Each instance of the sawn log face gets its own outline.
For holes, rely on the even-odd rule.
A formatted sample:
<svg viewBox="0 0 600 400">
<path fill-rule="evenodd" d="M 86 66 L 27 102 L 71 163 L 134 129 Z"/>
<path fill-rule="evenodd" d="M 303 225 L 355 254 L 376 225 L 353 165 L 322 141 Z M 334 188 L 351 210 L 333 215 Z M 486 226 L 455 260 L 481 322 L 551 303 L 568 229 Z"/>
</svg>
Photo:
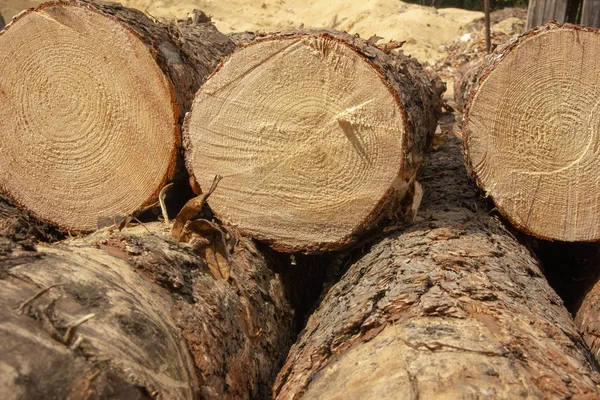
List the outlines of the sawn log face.
<svg viewBox="0 0 600 400">
<path fill-rule="evenodd" d="M 397 222 L 410 222 L 417 206 L 412 201 L 418 191 L 413 182 L 424 151 L 432 137 L 441 111 L 441 94 L 445 89 L 443 83 L 410 57 L 384 51 L 369 41 L 338 31 L 302 29 L 264 35 L 242 34 L 234 36 L 239 48 L 219 66 L 199 91 L 184 124 L 184 143 L 187 169 L 204 191 L 209 187 L 215 175 L 224 176 L 218 188 L 208 201 L 216 216 L 250 236 L 269 243 L 278 251 L 311 253 L 344 248 L 363 238 L 368 231 L 387 218 Z"/>
</svg>

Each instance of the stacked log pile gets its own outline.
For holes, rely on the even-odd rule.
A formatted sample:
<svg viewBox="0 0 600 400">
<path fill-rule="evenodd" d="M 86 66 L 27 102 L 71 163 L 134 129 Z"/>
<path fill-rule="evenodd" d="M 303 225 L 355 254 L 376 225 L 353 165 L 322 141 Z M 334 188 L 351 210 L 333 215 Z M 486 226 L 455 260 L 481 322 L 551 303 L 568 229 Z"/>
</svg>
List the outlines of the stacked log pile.
<svg viewBox="0 0 600 400">
<path fill-rule="evenodd" d="M 600 375 L 588 347 L 598 354 L 597 288 L 589 293 L 576 317 L 585 337 L 543 275 L 539 262 L 489 210 L 465 171 L 451 115 L 444 120 L 445 142 L 428 153 L 441 112 L 444 83 L 415 60 L 376 42 L 333 30 L 303 29 L 267 34 L 221 35 L 202 11 L 194 11 L 186 21 L 161 21 L 115 3 L 78 0 L 48 3 L 20 14 L 0 32 L 0 235 L 0 398 L 310 399 L 315 398 L 600 398 Z M 466 72 L 456 86 L 465 111 L 461 123 L 468 171 L 513 226 L 544 239 L 595 241 L 600 239 L 597 190 L 597 138 L 597 31 L 570 26 L 549 25 L 524 34 Z M 311 304 L 299 304 L 293 288 L 318 276 L 310 288 L 326 288 L 310 317 Z M 186 199 L 186 188 L 197 193 L 170 223 L 168 207 Z M 143 211 L 160 207 L 165 220 L 142 223 L 138 218 Z M 317 273 L 290 280 L 289 265 L 321 269 Z M 308 319 L 295 344 L 296 322 Z"/>
<path fill-rule="evenodd" d="M 563 288 L 575 287 L 576 293 L 567 293 L 580 331 L 597 361 L 600 348 L 598 338 L 600 326 L 598 303 L 599 286 L 597 282 L 599 259 L 596 246 L 581 246 L 581 242 L 597 242 L 600 238 L 600 200 L 596 189 L 599 185 L 598 168 L 598 96 L 597 55 L 600 33 L 597 29 L 552 22 L 529 31 L 464 69 L 455 82 L 456 104 L 464 108 L 462 133 L 469 171 L 479 185 L 494 202 L 498 211 L 522 232 L 540 239 L 563 241 L 558 244 L 542 242 L 535 245 L 542 260 L 546 260 L 550 268 L 562 268 L 568 271 L 558 274 L 555 270 L 550 272 L 567 281 L 558 283 Z M 557 251 L 562 252 L 560 261 L 551 258 Z M 569 281 L 584 281 L 580 285 Z"/>
<path fill-rule="evenodd" d="M 33 246 L 29 241 L 18 240 L 6 229 L 0 232 L 0 289 L 2 341 L 0 347 L 4 378 L 0 386 L 0 398 L 107 398 L 220 399 L 267 398 L 275 375 L 293 340 L 293 313 L 286 298 L 280 277 L 251 241 L 241 238 L 227 258 L 226 273 L 215 272 L 212 259 L 198 257 L 196 248 L 178 243 L 162 234 L 163 224 L 154 223 L 113 234 L 104 231 L 60 245 Z"/>
<path fill-rule="evenodd" d="M 420 211 L 420 220 L 405 231 L 385 238 L 349 268 L 341 279 L 325 296 L 292 349 L 274 387 L 274 399 L 365 399 L 454 398 L 487 397 L 501 399 L 530 398 L 598 398 L 600 378 L 571 317 L 541 273 L 537 262 L 515 238 L 492 218 L 465 173 L 458 139 L 451 138 L 439 151 L 430 155 L 421 173 L 425 194 Z"/>
<path fill-rule="evenodd" d="M 0 135 L 0 188 L 17 204 L 40 219 L 67 231 L 89 232 L 119 222 L 135 211 L 156 201 L 160 190 L 174 176 L 181 142 L 180 123 L 203 79 L 214 70 L 222 57 L 233 51 L 234 44 L 201 15 L 188 22 L 170 25 L 151 20 L 141 12 L 114 3 L 81 1 L 48 3 L 20 14 L 0 33 L 0 131 L 12 133 Z"/>
</svg>

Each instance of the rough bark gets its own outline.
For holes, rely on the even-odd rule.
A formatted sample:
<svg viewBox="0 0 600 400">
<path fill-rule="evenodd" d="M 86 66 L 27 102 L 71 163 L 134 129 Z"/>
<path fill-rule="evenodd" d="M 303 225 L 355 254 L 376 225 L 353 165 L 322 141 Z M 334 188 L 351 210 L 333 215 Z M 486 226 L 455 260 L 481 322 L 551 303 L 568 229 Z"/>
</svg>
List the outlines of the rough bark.
<svg viewBox="0 0 600 400">
<path fill-rule="evenodd" d="M 317 399 L 477 398 L 514 399 L 518 398 L 593 399 L 600 397 L 598 372 L 593 368 L 590 356 L 568 312 L 542 275 L 535 259 L 492 217 L 465 173 L 458 139 L 449 136 L 439 151 L 429 154 L 418 178 L 424 185 L 425 194 L 416 223 L 404 232 L 392 234 L 374 246 L 358 261 L 349 267 L 339 282 L 328 292 L 290 352 L 274 386 L 273 394 L 276 399 Z"/>
<path fill-rule="evenodd" d="M 482 63 L 487 59 L 484 57 L 480 57 L 470 61 L 461 67 L 456 73 L 454 81 L 454 98 L 458 111 L 462 112 L 464 110 L 466 98 L 464 97 L 468 94 L 471 93 L 472 87 L 476 83 L 477 75 L 480 70 Z"/>
<path fill-rule="evenodd" d="M 162 187 L 176 176 L 185 174 L 181 152 L 180 124 L 202 82 L 216 67 L 222 58 L 234 50 L 234 42 L 217 31 L 205 14 L 196 10 L 187 21 L 163 22 L 151 19 L 140 11 L 124 7 L 120 4 L 100 1 L 75 0 L 71 2 L 51 2 L 22 12 L 2 31 L 0 63 L 0 128 L 5 132 L 15 132 L 0 137 L 0 189 L 18 205 L 40 219 L 67 231 L 89 232 L 120 221 L 128 215 L 155 202 Z M 23 51 L 15 52 L 22 45 Z"/>
<path fill-rule="evenodd" d="M 596 154 L 598 139 L 598 101 L 600 80 L 595 72 L 600 33 L 597 29 L 551 22 L 506 43 L 490 55 L 477 61 L 458 75 L 455 84 L 455 97 L 459 108 L 464 107 L 462 132 L 469 171 L 479 185 L 494 202 L 499 212 L 521 231 L 541 239 L 574 242 L 591 242 L 600 240 L 600 193 L 588 188 L 598 186 L 598 158 Z"/>
<path fill-rule="evenodd" d="M 30 239 L 45 242 L 52 242 L 64 239 L 65 235 L 53 227 L 45 223 L 34 218 L 22 210 L 17 208 L 10 200 L 10 199 L 0 192 L 0 231 L 11 232 L 12 237 L 19 240 Z"/>
<path fill-rule="evenodd" d="M 218 191 L 209 200 L 212 210 L 223 220 L 249 235 L 269 243 L 278 251 L 309 253 L 342 248 L 351 244 L 383 219 L 408 220 L 412 219 L 415 175 L 423 154 L 435 130 L 441 107 L 440 95 L 445 89 L 441 81 L 424 70 L 417 61 L 400 53 L 392 54 L 359 37 L 330 30 L 296 30 L 260 36 L 248 33 L 233 36 L 239 47 L 217 70 L 198 93 L 193 106 L 184 123 L 184 142 L 188 170 L 200 187 L 208 187 L 216 174 L 224 176 Z M 256 84 L 256 88 L 246 94 L 247 86 Z"/>
<path fill-rule="evenodd" d="M 581 304 L 576 313 L 575 321 L 579 328 L 587 345 L 588 345 L 597 362 L 600 363 L 600 278 L 585 295 Z M 600 261 L 600 257 L 596 257 L 596 263 L 595 267 L 597 268 L 597 262 Z"/>
<path fill-rule="evenodd" d="M 0 237 L 0 326 L 2 337 L 0 345 L 0 398 L 7 399 L 69 398 L 74 399 L 94 398 L 229 399 L 268 398 L 273 380 L 293 339 L 292 321 L 293 314 L 284 295 L 280 278 L 250 240 L 241 239 L 229 257 L 228 279 L 224 279 L 210 267 L 210 261 L 195 255 L 196 247 L 168 240 L 163 228 L 156 223 L 113 234 L 101 231 L 89 237 L 73 239 L 63 244 L 34 246 L 30 240 L 16 238 L 13 232 L 4 232 Z"/>
</svg>

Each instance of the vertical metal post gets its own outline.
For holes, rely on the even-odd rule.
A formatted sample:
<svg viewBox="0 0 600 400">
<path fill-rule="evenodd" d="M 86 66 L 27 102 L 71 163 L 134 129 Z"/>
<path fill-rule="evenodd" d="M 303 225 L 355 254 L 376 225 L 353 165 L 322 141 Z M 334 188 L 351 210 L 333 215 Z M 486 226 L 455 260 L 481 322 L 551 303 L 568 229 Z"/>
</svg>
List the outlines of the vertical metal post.
<svg viewBox="0 0 600 400">
<path fill-rule="evenodd" d="M 491 39 L 490 24 L 491 26 L 490 19 L 490 0 L 484 0 L 485 25 L 486 50 L 488 54 L 489 53 L 491 52 Z"/>
</svg>

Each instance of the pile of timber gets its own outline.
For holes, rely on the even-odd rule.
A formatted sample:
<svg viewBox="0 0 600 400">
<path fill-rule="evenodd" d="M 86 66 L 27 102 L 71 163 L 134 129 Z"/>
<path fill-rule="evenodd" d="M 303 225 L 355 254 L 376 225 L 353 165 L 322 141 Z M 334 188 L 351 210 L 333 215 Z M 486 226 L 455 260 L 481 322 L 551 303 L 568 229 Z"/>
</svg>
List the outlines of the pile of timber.
<svg viewBox="0 0 600 400">
<path fill-rule="evenodd" d="M 597 288 L 585 298 L 578 319 L 584 338 L 531 254 L 489 211 L 465 173 L 458 139 L 450 138 L 423 163 L 441 113 L 443 83 L 415 60 L 355 36 L 331 30 L 296 30 L 271 34 L 222 36 L 203 13 L 195 10 L 186 21 L 161 22 L 119 4 L 80 0 L 45 4 L 20 14 L 0 34 L 0 133 L 0 161 L 0 329 L 5 340 L 0 341 L 0 398 L 157 398 L 168 399 L 455 398 L 489 396 L 496 398 L 599 398 L 600 376 L 587 346 L 597 354 Z M 588 186 L 596 182 L 596 104 L 595 47 L 599 32 L 570 26 L 549 25 L 527 33 L 465 73 L 458 85 L 464 107 L 463 136 L 469 171 L 503 215 L 517 227 L 538 237 L 570 241 L 599 241 L 598 200 Z M 349 261 L 342 277 L 328 288 L 294 344 L 293 282 L 286 278 L 281 256 L 273 251 L 290 253 L 290 265 L 298 254 L 336 253 Z M 155 222 L 126 227 L 141 210 L 165 205 L 165 184 L 187 175 L 196 197 L 187 202 L 173 223 Z M 36 244 L 34 239 L 56 240 L 57 230 L 68 233 L 92 233 L 55 244 Z M 211 219 L 190 219 L 209 204 Z M 402 227 L 370 247 L 377 235 Z M 335 259 L 316 255 L 312 261 Z"/>
<path fill-rule="evenodd" d="M 573 271 L 562 275 L 568 280 L 581 279 L 575 276 L 576 268 L 589 268 L 583 279 L 593 279 L 581 293 L 572 294 L 577 324 L 596 361 L 600 361 L 600 321 L 598 269 L 600 256 L 577 255 L 579 242 L 596 242 L 600 240 L 600 198 L 598 194 L 600 161 L 598 147 L 600 127 L 599 113 L 600 79 L 597 73 L 600 44 L 600 33 L 598 29 L 552 22 L 527 32 L 462 71 L 455 83 L 456 103 L 463 108 L 462 134 L 469 172 L 486 195 L 492 199 L 497 209 L 512 225 L 525 233 L 541 239 L 562 241 L 561 251 L 572 251 L 568 262 L 558 267 Z M 545 249 L 552 248 L 552 244 L 544 244 Z"/>
<path fill-rule="evenodd" d="M 180 143 L 180 123 L 202 81 L 214 70 L 222 57 L 234 50 L 234 43 L 223 35 L 201 14 L 187 22 L 166 24 L 151 20 L 142 12 L 111 3 L 78 0 L 72 3 L 48 3 L 20 14 L 0 33 L 0 149 L 0 188 L 14 202 L 36 217 L 65 231 L 90 232 L 119 222 L 132 213 L 155 202 L 159 192 L 176 172 Z"/>
<path fill-rule="evenodd" d="M 477 192 L 467 179 L 458 140 L 452 137 L 436 153 L 431 153 L 421 173 L 425 194 L 420 210 L 421 220 L 403 232 L 389 235 L 348 268 L 342 278 L 326 294 L 291 350 L 274 386 L 274 399 L 437 399 L 488 398 L 501 399 L 532 398 L 564 399 L 571 398 L 593 399 L 599 396 L 600 377 L 570 315 L 543 276 L 536 260 L 511 234 L 491 217 Z"/>
</svg>

